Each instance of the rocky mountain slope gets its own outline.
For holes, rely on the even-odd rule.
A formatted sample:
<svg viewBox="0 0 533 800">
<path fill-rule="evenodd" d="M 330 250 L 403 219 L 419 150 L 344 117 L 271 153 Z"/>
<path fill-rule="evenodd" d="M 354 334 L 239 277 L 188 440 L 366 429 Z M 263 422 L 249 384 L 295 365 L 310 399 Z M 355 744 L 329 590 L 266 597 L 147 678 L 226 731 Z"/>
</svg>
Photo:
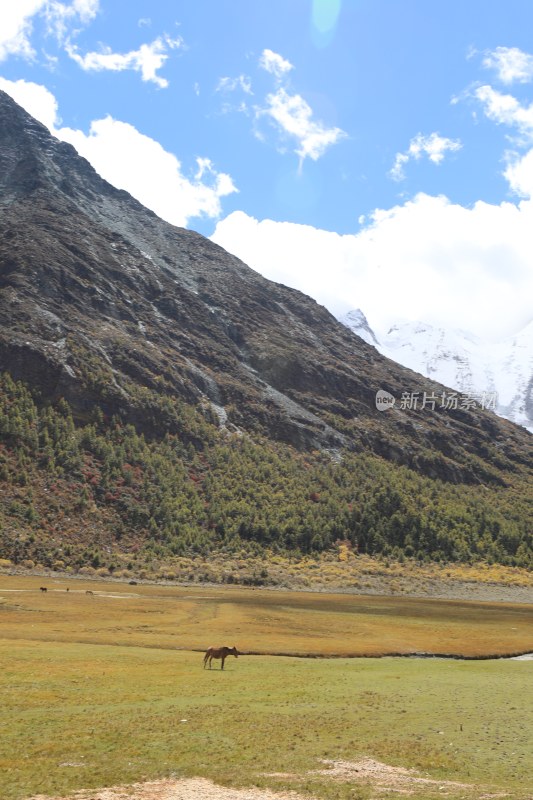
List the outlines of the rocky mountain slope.
<svg viewBox="0 0 533 800">
<path fill-rule="evenodd" d="M 389 360 L 306 295 L 265 279 L 206 238 L 163 222 L 126 193 L 108 185 L 72 147 L 53 138 L 47 130 L 0 91 L 0 563 L 116 573 L 119 567 L 131 575 L 183 574 L 184 558 L 233 553 L 285 553 L 354 552 L 421 560 L 501 562 L 512 567 L 532 564 L 529 501 L 531 482 L 531 436 L 526 431 L 476 406 L 440 402 L 449 389 Z M 266 576 L 251 574 L 246 580 L 264 583 Z M 226 579 L 244 582 L 239 569 Z"/>
<path fill-rule="evenodd" d="M 492 479 L 495 467 L 490 455 L 497 447 L 500 470 L 528 463 L 530 442 L 525 432 L 490 413 L 460 408 L 443 412 L 395 407 L 386 414 L 376 409 L 375 394 L 380 388 L 392 394 L 441 392 L 441 387 L 383 357 L 310 298 L 285 286 L 271 283 L 201 235 L 166 224 L 128 195 L 106 183 L 70 145 L 60 142 L 4 93 L 0 93 L 0 368 L 38 388 L 42 399 L 65 398 L 82 421 L 95 404 L 109 415 L 118 413 L 155 436 L 171 424 L 159 408 L 152 413 L 147 397 L 176 396 L 202 406 L 224 426 L 259 433 L 304 449 L 365 449 L 449 480 L 474 482 Z"/>
<path fill-rule="evenodd" d="M 439 328 L 423 322 L 396 324 L 379 339 L 369 325 L 362 311 L 354 310 L 341 319 L 351 330 L 373 345 L 384 355 L 403 365 L 464 394 L 482 397 L 499 415 L 527 428 L 533 432 L 533 320 L 515 335 L 496 343 L 485 342 L 466 332 Z"/>
</svg>

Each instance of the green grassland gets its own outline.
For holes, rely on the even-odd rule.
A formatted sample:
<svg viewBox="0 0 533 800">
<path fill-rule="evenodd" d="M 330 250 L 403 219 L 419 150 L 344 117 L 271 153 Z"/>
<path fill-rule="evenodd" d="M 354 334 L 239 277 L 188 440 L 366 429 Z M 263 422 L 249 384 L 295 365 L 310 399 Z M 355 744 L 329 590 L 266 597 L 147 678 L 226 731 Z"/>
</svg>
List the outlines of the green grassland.
<svg viewBox="0 0 533 800">
<path fill-rule="evenodd" d="M 204 776 L 221 783 L 291 788 L 321 798 L 373 798 L 378 789 L 354 779 L 339 783 L 320 773 L 327 759 L 356 761 L 367 756 L 391 765 L 417 769 L 428 778 L 465 783 L 467 788 L 446 787 L 445 796 L 474 798 L 497 792 L 522 800 L 531 797 L 533 714 L 531 699 L 531 661 L 343 658 L 342 654 L 421 651 L 493 652 L 499 640 L 502 653 L 533 648 L 533 607 L 250 590 L 143 586 L 46 579 L 47 593 L 38 591 L 43 579 L 0 576 L 0 697 L 0 797 L 4 800 L 21 800 L 37 793 L 52 795 L 167 776 Z M 223 642 L 263 654 L 228 659 L 225 670 L 203 670 L 200 649 Z M 412 798 L 444 796 L 438 784 L 412 787 Z M 283 652 L 335 655 L 339 658 L 301 658 L 266 654 Z"/>
</svg>

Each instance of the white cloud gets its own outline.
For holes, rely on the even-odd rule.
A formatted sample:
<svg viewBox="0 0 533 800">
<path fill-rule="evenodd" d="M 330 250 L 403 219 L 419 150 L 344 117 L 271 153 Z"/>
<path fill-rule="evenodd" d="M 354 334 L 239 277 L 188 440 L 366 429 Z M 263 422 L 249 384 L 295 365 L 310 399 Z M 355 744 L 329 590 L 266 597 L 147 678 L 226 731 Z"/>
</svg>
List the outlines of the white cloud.
<svg viewBox="0 0 533 800">
<path fill-rule="evenodd" d="M 97 14 L 99 9 L 99 0 L 74 0 L 70 3 L 65 3 L 58 0 L 46 0 L 44 12 L 48 25 L 49 32 L 55 34 L 60 42 L 64 39 L 68 30 L 69 23 L 79 20 L 81 23 L 86 24 L 92 20 Z"/>
<path fill-rule="evenodd" d="M 263 106 L 255 106 L 255 116 L 256 122 L 266 118 L 272 123 L 280 135 L 282 143 L 287 139 L 295 141 L 296 145 L 294 151 L 299 157 L 301 167 L 306 157 L 316 161 L 323 155 L 328 148 L 346 136 L 345 132 L 337 127 L 327 127 L 322 122 L 313 119 L 313 111 L 309 104 L 299 94 L 290 94 L 284 86 L 278 85 L 277 91 L 267 94 Z M 279 83 L 294 68 L 290 62 L 271 50 L 265 49 L 260 57 L 259 66 L 277 78 Z M 256 136 L 262 141 L 266 140 L 264 134 L 256 127 Z"/>
<path fill-rule="evenodd" d="M 529 198 L 533 197 L 533 150 L 528 150 L 530 151 L 521 157 L 517 156 L 511 160 L 504 173 L 505 178 L 509 181 L 509 184 L 513 192 L 521 197 Z"/>
<path fill-rule="evenodd" d="M 253 95 L 251 80 L 249 76 L 242 74 L 235 78 L 225 77 L 220 78 L 215 90 L 217 92 L 232 92 L 240 89 L 246 94 Z"/>
<path fill-rule="evenodd" d="M 95 168 L 108 181 L 119 188 L 125 189 L 160 216 L 175 225 L 185 226 L 190 218 L 202 216 L 217 217 L 221 214 L 221 198 L 237 190 L 228 174 L 217 173 L 209 159 L 197 159 L 197 173 L 190 178 L 183 175 L 180 162 L 174 155 L 164 150 L 158 142 L 142 134 L 131 125 L 108 117 L 92 122 L 88 136 L 81 131 L 63 128 L 56 132 L 60 138 L 71 143 Z"/>
<path fill-rule="evenodd" d="M 262 53 L 259 62 L 259 66 L 277 78 L 280 79 L 293 69 L 293 65 L 287 60 L 278 54 L 269 49 L 265 49 Z"/>
<path fill-rule="evenodd" d="M 260 222 L 241 212 L 235 212 L 219 222 L 212 239 L 270 279 L 295 287 L 317 299 L 336 315 L 354 308 L 362 308 L 377 332 L 382 333 L 400 319 L 426 321 L 431 323 L 470 330 L 479 336 L 494 340 L 514 332 L 532 318 L 533 277 L 530 240 L 533 221 L 533 203 L 491 205 L 479 202 L 469 209 L 451 203 L 445 198 L 420 194 L 408 203 L 374 213 L 371 224 L 356 235 L 340 235 L 306 226 L 264 220 Z"/>
<path fill-rule="evenodd" d="M 66 49 L 69 56 L 85 71 L 102 71 L 106 70 L 115 71 L 131 70 L 140 72 L 143 81 L 152 81 L 161 88 L 166 88 L 169 82 L 157 74 L 158 70 L 162 68 L 169 56 L 168 51 L 183 46 L 182 38 L 172 39 L 167 36 L 160 36 L 151 43 L 141 45 L 139 49 L 122 54 L 113 52 L 110 48 L 106 47 L 100 52 L 89 52 L 83 56 L 79 54 L 78 48 L 68 43 Z"/>
<path fill-rule="evenodd" d="M 473 94 L 480 103 L 487 118 L 500 125 L 507 126 L 511 132 L 508 137 L 514 146 L 515 150 L 508 149 L 503 156 L 506 166 L 503 174 L 509 184 L 511 191 L 523 198 L 533 198 L 533 152 L 531 148 L 533 143 L 533 103 L 528 105 L 522 103 L 512 95 L 499 92 L 487 84 L 476 88 Z M 524 148 L 528 148 L 524 154 Z"/>
<path fill-rule="evenodd" d="M 222 107 L 222 113 L 237 111 L 254 117 L 254 135 L 262 142 L 267 142 L 268 136 L 261 122 L 267 121 L 270 127 L 276 130 L 278 137 L 278 148 L 280 152 L 287 152 L 287 142 L 292 142 L 293 152 L 299 157 L 301 169 L 304 159 L 309 158 L 316 161 L 325 153 L 328 148 L 346 136 L 345 132 L 337 127 L 328 127 L 320 121 L 313 118 L 313 110 L 306 100 L 298 94 L 289 92 L 284 80 L 294 66 L 280 55 L 269 49 L 264 49 L 259 60 L 259 67 L 276 78 L 276 90 L 267 94 L 263 101 L 252 106 L 243 100 L 237 107 L 225 103 Z M 242 74 L 236 78 L 224 77 L 219 80 L 215 91 L 226 93 L 239 89 L 249 95 L 253 95 L 251 78 Z"/>
<path fill-rule="evenodd" d="M 505 84 L 510 84 L 514 82 L 527 83 L 533 79 L 533 55 L 526 53 L 515 47 L 497 47 L 495 50 L 487 53 L 483 61 L 483 66 L 496 71 L 498 79 Z"/>
<path fill-rule="evenodd" d="M 95 17 L 99 9 L 99 0 L 73 0 L 71 6 L 74 14 L 78 15 L 83 22 L 87 22 Z M 62 3 L 57 3 L 57 2 L 52 5 L 61 6 L 67 9 L 67 15 L 69 6 Z"/>
<path fill-rule="evenodd" d="M 482 105 L 486 116 L 497 123 L 516 128 L 521 135 L 527 140 L 533 139 L 533 103 L 529 105 L 523 105 L 513 96 L 509 94 L 502 94 L 488 85 L 484 85 L 475 90 L 474 95 Z"/>
<path fill-rule="evenodd" d="M 90 162 L 100 175 L 114 185 L 129 192 L 141 202 L 164 219 L 176 225 L 186 226 L 191 218 L 203 216 L 215 218 L 221 214 L 221 198 L 237 191 L 230 176 L 217 171 L 208 158 L 196 158 L 196 174 L 189 177 L 183 174 L 181 163 L 174 155 L 164 150 L 158 142 L 142 134 L 131 125 L 108 117 L 92 122 L 88 135 L 82 131 L 59 126 L 57 103 L 54 96 L 44 87 L 22 81 L 13 82 L 0 78 L 0 86 L 31 114 L 48 126 L 52 133 L 60 139 L 70 143 Z"/>
<path fill-rule="evenodd" d="M 60 40 L 65 36 L 69 22 L 80 22 L 85 24 L 95 17 L 99 9 L 99 0 L 74 0 L 70 3 L 59 2 L 59 0 L 17 0 L 13 2 L 4 0 L 0 4 L 0 62 L 11 56 L 16 56 L 31 59 L 35 57 L 35 52 L 31 42 L 31 36 L 33 32 L 33 22 L 36 17 L 42 17 L 46 22 L 49 35 L 53 34 Z"/>
<path fill-rule="evenodd" d="M 433 163 L 437 165 L 442 162 L 447 152 L 453 152 L 459 150 L 462 146 L 460 141 L 440 136 L 438 133 L 434 132 L 429 135 L 425 136 L 420 133 L 415 136 L 411 141 L 408 150 L 402 153 L 397 153 L 394 164 L 389 173 L 389 177 L 399 182 L 405 178 L 404 168 L 411 159 L 418 160 L 425 156 Z"/>
<path fill-rule="evenodd" d="M 525 155 L 521 156 L 514 154 L 508 154 L 508 165 L 504 172 L 504 176 L 509 183 L 511 190 L 520 197 L 529 199 L 533 197 L 533 149 L 530 149 Z"/>
<path fill-rule="evenodd" d="M 18 104 L 24 108 L 34 117 L 52 131 L 55 131 L 55 126 L 59 124 L 58 109 L 58 105 L 54 96 L 44 86 L 23 80 L 11 81 L 0 77 L 0 88 L 12 97 Z"/>
<path fill-rule="evenodd" d="M 275 126 L 283 139 L 287 138 L 295 140 L 296 144 L 294 152 L 300 157 L 300 166 L 304 159 L 308 157 L 315 161 L 323 155 L 327 148 L 346 136 L 345 132 L 337 127 L 328 128 L 319 121 L 313 120 L 313 112 L 310 106 L 301 96 L 290 94 L 281 86 L 276 92 L 267 95 L 264 107 L 256 108 L 256 120 L 267 117 Z"/>
<path fill-rule="evenodd" d="M 32 31 L 32 19 L 44 6 L 47 0 L 20 0 L 17 3 L 5 2 L 0 4 L 0 62 L 12 55 L 28 58 L 34 57 L 34 51 L 30 39 Z"/>
</svg>

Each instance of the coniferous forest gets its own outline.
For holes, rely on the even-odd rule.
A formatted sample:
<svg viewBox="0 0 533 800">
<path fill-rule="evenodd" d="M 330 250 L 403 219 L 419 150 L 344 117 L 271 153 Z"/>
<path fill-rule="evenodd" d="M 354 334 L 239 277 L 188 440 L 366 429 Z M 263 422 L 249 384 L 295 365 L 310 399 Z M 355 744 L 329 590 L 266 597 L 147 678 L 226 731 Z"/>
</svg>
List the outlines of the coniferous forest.
<svg viewBox="0 0 533 800">
<path fill-rule="evenodd" d="M 516 473 L 506 485 L 456 484 L 434 479 L 366 452 L 349 452 L 337 458 L 326 452 L 299 452 L 287 445 L 218 428 L 209 408 L 194 407 L 174 398 L 157 397 L 161 414 L 173 418 L 172 433 L 152 439 L 119 418 L 106 419 L 97 406 L 83 421 L 74 419 L 68 402 L 44 403 L 23 384 L 4 374 L 0 381 L 0 558 L 12 563 L 60 569 L 101 568 L 112 574 L 120 562 L 134 572 L 155 557 L 169 563 L 177 557 L 229 553 L 319 554 L 344 541 L 357 554 L 382 555 L 393 559 L 447 562 L 484 562 L 532 568 L 532 543 L 528 527 L 531 517 L 526 474 Z"/>
</svg>

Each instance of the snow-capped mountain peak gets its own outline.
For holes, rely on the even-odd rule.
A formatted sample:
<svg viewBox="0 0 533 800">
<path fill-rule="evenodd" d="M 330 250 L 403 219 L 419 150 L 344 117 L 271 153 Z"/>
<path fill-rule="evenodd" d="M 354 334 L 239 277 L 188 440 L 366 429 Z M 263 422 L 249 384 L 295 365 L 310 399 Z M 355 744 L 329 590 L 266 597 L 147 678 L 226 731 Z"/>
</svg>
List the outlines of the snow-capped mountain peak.
<svg viewBox="0 0 533 800">
<path fill-rule="evenodd" d="M 341 317 L 341 322 L 387 357 L 423 375 L 464 394 L 496 396 L 496 413 L 533 431 L 533 321 L 524 327 L 520 332 L 497 343 L 486 342 L 466 331 L 447 329 L 424 322 L 403 322 L 392 325 L 385 335 L 378 338 L 369 325 L 362 311 L 356 310 Z"/>
<path fill-rule="evenodd" d="M 380 345 L 373 331 L 370 327 L 367 318 L 360 308 L 348 312 L 344 317 L 340 318 L 340 321 L 348 327 L 367 343 L 376 346 Z"/>
</svg>

